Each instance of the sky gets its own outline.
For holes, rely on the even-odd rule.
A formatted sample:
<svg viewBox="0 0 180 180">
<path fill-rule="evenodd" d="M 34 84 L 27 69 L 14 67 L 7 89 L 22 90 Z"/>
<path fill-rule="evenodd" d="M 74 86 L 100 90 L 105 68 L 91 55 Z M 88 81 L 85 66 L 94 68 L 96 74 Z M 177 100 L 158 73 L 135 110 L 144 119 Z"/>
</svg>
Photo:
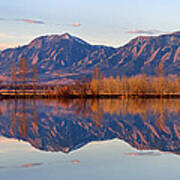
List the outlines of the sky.
<svg viewBox="0 0 180 180">
<path fill-rule="evenodd" d="M 41 35 L 60 34 L 67 32 L 75 36 L 79 37 L 92 44 L 99 44 L 118 47 L 123 45 L 133 38 L 139 35 L 156 35 L 178 31 L 180 30 L 180 13 L 179 9 L 180 5 L 180 0 L 126 0 L 76 0 L 0 0 L 0 49 L 4 49 L 10 47 L 16 47 L 22 45 L 27 44 L 35 38 L 41 36 Z"/>
</svg>

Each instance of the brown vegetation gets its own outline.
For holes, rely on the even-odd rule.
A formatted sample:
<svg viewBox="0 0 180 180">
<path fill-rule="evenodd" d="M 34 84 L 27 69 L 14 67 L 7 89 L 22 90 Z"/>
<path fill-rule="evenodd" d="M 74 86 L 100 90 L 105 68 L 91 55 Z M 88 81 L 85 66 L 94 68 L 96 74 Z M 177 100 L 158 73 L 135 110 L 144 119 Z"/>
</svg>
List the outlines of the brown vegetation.
<svg viewBox="0 0 180 180">
<path fill-rule="evenodd" d="M 88 98 L 115 98 L 119 97 L 123 98 L 126 97 L 157 98 L 162 98 L 180 97 L 180 78 L 176 76 L 172 77 L 165 76 L 164 66 L 161 64 L 155 68 L 155 72 L 156 72 L 155 76 L 147 76 L 144 74 L 136 76 L 128 77 L 124 76 L 122 77 L 116 76 L 118 77 L 103 77 L 101 73 L 97 67 L 92 75 L 91 80 L 84 77 L 80 81 L 76 80 L 73 84 L 61 86 L 63 85 L 46 86 L 40 87 L 38 81 L 38 70 L 36 66 L 31 73 L 33 73 L 32 78 L 27 80 L 27 73 L 31 72 L 28 70 L 26 58 L 19 62 L 19 73 L 15 72 L 17 68 L 12 63 L 11 70 L 12 83 L 11 88 L 15 91 L 15 95 L 24 96 L 34 96 L 49 97 L 47 98 L 54 97 L 58 98 L 62 97 L 71 98 L 77 97 Z M 16 75 L 16 74 L 18 74 L 18 79 Z"/>
<path fill-rule="evenodd" d="M 61 87 L 56 87 L 56 92 L 58 96 L 68 96 L 91 97 L 119 97 L 117 96 L 124 97 L 171 97 L 180 96 L 180 78 L 178 77 L 169 77 L 161 76 L 147 77 L 146 75 L 142 75 L 130 77 L 124 77 L 126 76 L 120 77 L 118 76 L 114 78 L 115 77 L 102 77 L 102 75 L 99 75 L 99 72 L 96 72 L 96 74 L 92 79 L 87 81 L 83 78 L 82 81 L 77 81 L 72 85 L 65 86 Z"/>
</svg>

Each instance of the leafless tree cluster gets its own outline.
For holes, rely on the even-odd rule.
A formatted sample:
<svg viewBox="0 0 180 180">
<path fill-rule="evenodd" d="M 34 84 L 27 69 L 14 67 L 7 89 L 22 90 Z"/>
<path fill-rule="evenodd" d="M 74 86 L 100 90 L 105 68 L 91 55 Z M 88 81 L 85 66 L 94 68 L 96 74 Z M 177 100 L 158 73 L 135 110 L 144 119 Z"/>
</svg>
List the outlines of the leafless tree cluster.
<svg viewBox="0 0 180 180">
<path fill-rule="evenodd" d="M 29 86 L 32 89 L 36 90 L 37 89 L 38 75 L 38 68 L 35 66 L 34 66 L 31 71 L 30 68 L 28 66 L 27 60 L 28 59 L 24 58 L 18 61 L 20 62 L 17 64 L 16 65 L 13 61 L 10 66 L 11 66 L 11 86 L 14 91 L 17 92 L 18 89 L 22 90 L 24 92 Z M 31 76 L 28 75 L 32 74 L 31 75 Z"/>
<path fill-rule="evenodd" d="M 151 77 L 147 76 L 144 74 L 136 76 L 128 77 L 124 76 L 122 77 L 118 76 L 116 77 L 112 77 L 112 76 L 107 78 L 102 76 L 102 73 L 98 70 L 100 69 L 96 69 L 94 73 L 93 72 L 92 80 L 87 80 L 84 78 L 80 81 L 75 81 L 74 85 L 69 85 L 57 88 L 56 87 L 56 92 L 58 92 L 58 95 L 62 96 L 67 95 L 65 96 L 72 95 L 85 97 L 88 96 L 104 96 L 102 95 L 109 96 L 114 95 L 119 96 L 117 95 L 124 96 L 160 96 L 169 95 L 167 96 L 176 95 L 180 95 L 180 79 L 178 76 L 174 77 L 169 77 L 164 75 L 163 65 L 162 67 L 161 65 L 156 68 L 156 75 Z"/>
</svg>

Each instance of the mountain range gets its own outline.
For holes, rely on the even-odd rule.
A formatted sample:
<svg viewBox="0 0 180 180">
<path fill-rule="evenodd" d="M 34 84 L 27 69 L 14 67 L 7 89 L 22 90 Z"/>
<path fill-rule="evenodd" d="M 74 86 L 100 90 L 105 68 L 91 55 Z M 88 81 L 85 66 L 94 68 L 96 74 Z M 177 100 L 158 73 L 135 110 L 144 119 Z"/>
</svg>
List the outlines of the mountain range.
<svg viewBox="0 0 180 180">
<path fill-rule="evenodd" d="M 35 39 L 27 45 L 20 47 L 7 49 L 0 52 L 0 71 L 1 77 L 9 78 L 11 73 L 10 64 L 14 63 L 18 68 L 19 61 L 25 58 L 30 72 L 35 65 L 38 69 L 38 77 L 41 82 L 70 82 L 74 79 L 79 79 L 83 76 L 90 77 L 95 68 L 98 67 L 102 72 L 104 76 L 120 76 L 124 75 L 129 76 L 138 75 L 144 73 L 151 75 L 154 75 L 154 70 L 160 63 L 165 65 L 164 66 L 166 74 L 171 75 L 180 75 L 180 32 L 176 32 L 171 34 L 166 34 L 158 36 L 140 36 L 133 39 L 130 42 L 123 46 L 118 48 L 110 47 L 102 45 L 92 45 L 79 38 L 66 33 L 61 35 L 56 35 L 42 36 Z"/>
</svg>

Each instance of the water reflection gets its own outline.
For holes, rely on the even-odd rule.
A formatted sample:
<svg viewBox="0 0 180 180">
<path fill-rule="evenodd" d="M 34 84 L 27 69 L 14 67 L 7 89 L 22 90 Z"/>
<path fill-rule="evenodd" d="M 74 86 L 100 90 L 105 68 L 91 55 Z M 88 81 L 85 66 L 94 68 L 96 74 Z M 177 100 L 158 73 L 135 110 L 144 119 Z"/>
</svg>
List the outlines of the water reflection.
<svg viewBox="0 0 180 180">
<path fill-rule="evenodd" d="M 26 141 L 36 148 L 46 151 L 61 151 L 66 153 L 79 148 L 90 142 L 108 140 L 116 138 L 122 139 L 137 149 L 144 150 L 157 149 L 157 150 L 173 152 L 180 155 L 180 100 L 172 99 L 164 99 L 160 100 L 154 99 L 142 100 L 144 99 L 90 99 L 86 100 L 82 99 L 66 100 L 68 99 L 56 100 L 27 100 L 23 99 L 19 100 L 15 99 L 16 100 L 4 100 L 0 102 L 0 135 L 10 138 L 14 138 Z"/>
</svg>

